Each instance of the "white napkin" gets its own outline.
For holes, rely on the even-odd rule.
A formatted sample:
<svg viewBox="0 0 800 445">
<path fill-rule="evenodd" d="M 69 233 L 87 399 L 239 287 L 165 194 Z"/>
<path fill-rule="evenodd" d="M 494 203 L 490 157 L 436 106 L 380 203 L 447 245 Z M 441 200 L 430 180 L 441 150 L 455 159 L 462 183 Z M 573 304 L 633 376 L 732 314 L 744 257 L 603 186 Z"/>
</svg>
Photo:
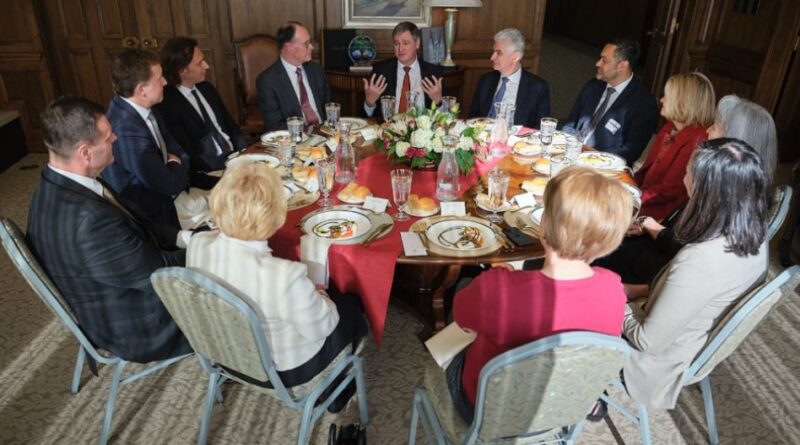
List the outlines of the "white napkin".
<svg viewBox="0 0 800 445">
<path fill-rule="evenodd" d="M 188 230 L 196 228 L 211 221 L 211 216 L 208 204 L 207 198 L 210 192 L 208 191 L 196 188 L 189 188 L 188 191 L 183 191 L 174 199 L 174 203 L 182 230 Z"/>
<path fill-rule="evenodd" d="M 317 146 L 326 141 L 326 137 L 325 136 L 317 135 L 312 135 L 306 140 L 302 142 L 307 146 Z"/>
<path fill-rule="evenodd" d="M 306 265 L 308 270 L 308 276 L 314 284 L 327 288 L 329 279 L 328 262 L 328 251 L 332 241 L 323 239 L 309 234 L 304 234 L 300 239 L 300 261 Z"/>
</svg>

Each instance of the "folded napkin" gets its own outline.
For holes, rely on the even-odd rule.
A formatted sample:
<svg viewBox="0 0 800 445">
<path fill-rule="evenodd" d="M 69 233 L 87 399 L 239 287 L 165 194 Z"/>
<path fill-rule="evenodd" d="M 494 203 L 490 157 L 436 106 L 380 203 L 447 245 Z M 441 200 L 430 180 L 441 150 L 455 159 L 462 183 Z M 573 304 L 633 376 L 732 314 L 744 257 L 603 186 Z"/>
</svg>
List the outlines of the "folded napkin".
<svg viewBox="0 0 800 445">
<path fill-rule="evenodd" d="M 188 230 L 196 228 L 211 221 L 211 216 L 207 198 L 210 192 L 196 188 L 190 188 L 186 191 L 183 191 L 174 199 L 174 203 L 182 230 Z"/>
<path fill-rule="evenodd" d="M 328 258 L 328 251 L 333 241 L 320 238 L 309 234 L 304 234 L 300 239 L 300 261 L 306 265 L 308 270 L 308 276 L 314 284 L 327 288 L 329 279 Z"/>
</svg>

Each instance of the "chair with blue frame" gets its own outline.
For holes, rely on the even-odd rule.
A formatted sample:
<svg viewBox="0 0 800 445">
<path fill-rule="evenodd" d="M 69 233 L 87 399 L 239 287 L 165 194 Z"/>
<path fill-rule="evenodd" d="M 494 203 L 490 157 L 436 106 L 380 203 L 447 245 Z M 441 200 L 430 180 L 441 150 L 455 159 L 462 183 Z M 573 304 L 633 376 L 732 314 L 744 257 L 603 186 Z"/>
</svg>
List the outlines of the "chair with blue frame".
<svg viewBox="0 0 800 445">
<path fill-rule="evenodd" d="M 5 250 L 21 274 L 41 299 L 69 329 L 79 342 L 78 354 L 70 388 L 72 394 L 78 393 L 83 366 L 87 354 L 97 363 L 114 366 L 112 380 L 106 405 L 102 430 L 99 443 L 106 444 L 109 438 L 115 402 L 121 386 L 158 371 L 183 358 L 187 355 L 157 362 L 146 368 L 132 374 L 123 380 L 122 376 L 124 369 L 130 362 L 119 358 L 107 351 L 99 351 L 85 335 L 69 305 L 31 252 L 21 231 L 12 220 L 0 216 L 0 239 Z"/>
<path fill-rule="evenodd" d="M 151 281 L 165 306 L 188 339 L 208 376 L 208 387 L 197 444 L 205 444 L 215 399 L 222 402 L 221 385 L 229 378 L 280 400 L 289 407 L 302 413 L 297 444 L 307 444 L 314 424 L 342 391 L 355 379 L 357 388 L 358 404 L 361 424 L 366 425 L 368 421 L 367 405 L 362 360 L 345 348 L 326 369 L 307 383 L 289 388 L 284 386 L 273 361 L 257 312 L 256 305 L 247 297 L 198 270 L 176 267 L 159 269 L 151 275 Z M 227 371 L 226 367 L 261 382 L 269 381 L 274 388 L 254 385 Z M 325 390 L 340 377 L 344 377 L 329 394 L 315 407 Z"/>
<path fill-rule="evenodd" d="M 554 335 L 521 346 L 499 355 L 484 365 L 480 373 L 473 421 L 468 425 L 456 411 L 449 392 L 444 372 L 432 361 L 426 370 L 422 386 L 415 390 L 408 443 L 413 445 L 416 439 L 417 423 L 420 418 L 429 442 L 439 444 L 466 444 L 500 442 L 511 443 L 518 439 L 528 443 L 535 441 L 572 444 L 580 432 L 587 414 L 600 395 L 617 376 L 630 352 L 630 347 L 621 338 L 592 332 L 578 331 Z M 646 422 L 641 436 L 649 438 Z"/>
<path fill-rule="evenodd" d="M 781 273 L 773 279 L 760 285 L 749 291 L 730 309 L 711 332 L 708 340 L 682 376 L 683 386 L 699 383 L 699 388 L 702 393 L 708 428 L 709 440 L 712 445 L 719 445 L 710 379 L 711 373 L 717 365 L 730 355 L 760 323 L 784 296 L 792 294 L 800 283 L 800 266 L 795 265 Z M 637 421 L 636 416 L 626 410 L 619 404 L 604 396 L 604 400 L 631 420 Z"/>
<path fill-rule="evenodd" d="M 793 190 L 791 186 L 787 185 L 783 185 L 775 188 L 772 194 L 772 202 L 769 210 L 767 232 L 767 240 L 770 241 L 777 233 L 783 224 L 788 213 L 792 198 Z"/>
</svg>

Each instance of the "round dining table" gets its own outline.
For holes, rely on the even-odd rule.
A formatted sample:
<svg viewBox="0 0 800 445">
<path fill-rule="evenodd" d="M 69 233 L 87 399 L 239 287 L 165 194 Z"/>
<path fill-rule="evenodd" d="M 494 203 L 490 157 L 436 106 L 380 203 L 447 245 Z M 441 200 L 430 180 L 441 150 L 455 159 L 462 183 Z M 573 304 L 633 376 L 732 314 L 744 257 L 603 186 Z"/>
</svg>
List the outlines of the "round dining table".
<svg viewBox="0 0 800 445">
<path fill-rule="evenodd" d="M 437 255 L 429 251 L 428 256 L 404 256 L 400 232 L 409 232 L 411 226 L 421 218 L 411 217 L 405 221 L 395 221 L 392 230 L 365 246 L 361 244 L 332 244 L 328 252 L 329 285 L 334 286 L 341 292 L 351 292 L 360 296 L 377 343 L 381 343 L 390 296 L 394 302 L 409 309 L 426 327 L 419 335 L 424 338 L 442 329 L 446 323 L 445 307 L 447 291 L 453 287 L 465 266 L 486 265 L 538 258 L 544 256 L 544 250 L 537 237 L 530 246 L 517 247 L 500 234 L 503 246 L 489 255 L 470 257 L 457 257 Z M 508 197 L 525 192 L 521 188 L 522 182 L 540 175 L 528 164 L 516 162 L 517 157 L 509 155 L 490 161 L 478 161 L 471 172 L 460 176 L 461 199 L 465 202 L 467 214 L 483 218 L 488 214 L 476 205 L 476 195 L 485 188 L 485 174 L 494 167 L 510 173 Z M 373 145 L 360 138 L 355 142 L 357 159 L 356 183 L 370 187 L 373 196 L 387 198 L 391 204 L 392 193 L 390 179 L 391 169 L 408 167 L 401 163 L 393 163 L 384 152 L 377 151 Z M 268 242 L 276 256 L 299 261 L 302 230 L 296 226 L 304 216 L 320 207 L 315 203 L 309 206 L 289 211 L 284 225 Z M 436 168 L 413 171 L 411 192 L 421 197 L 435 198 Z M 270 150 L 256 143 L 244 153 L 257 153 Z M 634 184 L 628 170 L 617 173 L 620 180 Z M 337 184 L 331 194 L 333 199 L 343 186 Z M 506 222 L 499 222 L 501 228 L 507 227 Z M 397 210 L 392 207 L 387 212 Z"/>
</svg>

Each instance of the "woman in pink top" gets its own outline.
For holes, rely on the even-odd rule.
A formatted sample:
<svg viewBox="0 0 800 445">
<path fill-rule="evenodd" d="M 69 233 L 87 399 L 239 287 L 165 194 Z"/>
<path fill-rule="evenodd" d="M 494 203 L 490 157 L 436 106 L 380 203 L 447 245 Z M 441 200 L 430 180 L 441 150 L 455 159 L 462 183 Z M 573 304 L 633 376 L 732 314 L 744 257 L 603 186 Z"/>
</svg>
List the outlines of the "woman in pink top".
<svg viewBox="0 0 800 445">
<path fill-rule="evenodd" d="M 469 423 L 472 419 L 480 370 L 491 359 L 504 352 L 537 339 L 561 332 L 576 330 L 586 330 L 620 336 L 626 299 L 619 276 L 605 269 L 590 267 L 591 261 L 614 250 L 620 243 L 631 219 L 634 204 L 631 196 L 619 182 L 587 169 L 570 166 L 549 182 L 544 194 L 545 208 L 540 227 L 541 241 L 545 249 L 545 261 L 542 271 L 512 271 L 502 268 L 495 268 L 483 273 L 454 297 L 453 318 L 461 327 L 477 332 L 476 342 L 456 357 L 446 371 L 449 389 L 459 413 Z"/>
</svg>

